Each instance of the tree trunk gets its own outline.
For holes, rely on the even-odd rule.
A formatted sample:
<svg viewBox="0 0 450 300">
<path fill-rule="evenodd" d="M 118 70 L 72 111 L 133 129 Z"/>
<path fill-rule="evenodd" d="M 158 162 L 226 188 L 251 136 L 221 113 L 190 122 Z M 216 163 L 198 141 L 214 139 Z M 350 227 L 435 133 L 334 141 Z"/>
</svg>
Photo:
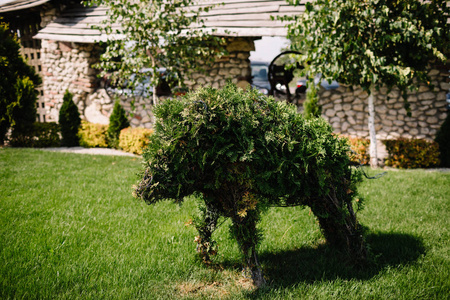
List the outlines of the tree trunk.
<svg viewBox="0 0 450 300">
<path fill-rule="evenodd" d="M 152 87 L 153 90 L 152 95 L 152 114 L 151 121 L 153 125 L 154 126 L 156 122 L 156 119 L 153 113 L 153 109 L 158 103 L 157 93 L 156 92 L 157 86 L 155 83 Z M 152 70 L 153 72 L 152 77 L 152 82 L 156 82 L 156 78 L 160 75 L 158 73 L 157 75 L 156 62 L 153 56 L 151 56 L 152 66 Z"/>
<path fill-rule="evenodd" d="M 374 89 L 375 88 L 371 87 L 370 94 L 368 100 L 368 107 L 369 111 L 368 126 L 370 137 L 370 164 L 372 168 L 376 168 L 379 166 L 378 161 L 377 146 L 377 142 L 375 124 L 375 118 L 374 97 Z"/>
</svg>

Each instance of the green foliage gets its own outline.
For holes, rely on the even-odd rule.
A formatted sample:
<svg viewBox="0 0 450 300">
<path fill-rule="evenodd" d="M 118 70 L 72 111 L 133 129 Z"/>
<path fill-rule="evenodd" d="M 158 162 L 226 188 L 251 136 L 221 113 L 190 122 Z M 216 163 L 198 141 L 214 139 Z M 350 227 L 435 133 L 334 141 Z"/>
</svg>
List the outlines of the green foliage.
<svg viewBox="0 0 450 300">
<path fill-rule="evenodd" d="M 135 128 L 127 127 L 129 128 L 122 129 L 120 133 L 119 140 L 119 148 L 127 152 L 138 154 L 142 154 L 144 148 L 148 145 L 149 141 L 149 136 L 153 133 L 153 129 L 141 128 Z"/>
<path fill-rule="evenodd" d="M 88 148 L 98 147 L 102 147 L 104 148 L 108 147 L 107 140 L 107 133 L 108 125 L 98 124 L 92 123 L 85 121 L 81 121 L 81 126 L 78 132 L 80 146 Z"/>
<path fill-rule="evenodd" d="M 418 86 L 415 80 L 427 82 L 427 67 L 430 62 L 436 60 L 445 61 L 444 53 L 449 53 L 450 25 L 446 22 L 450 9 L 444 0 L 437 0 L 427 3 L 417 0 L 370 0 L 362 2 L 357 0 L 318 0 L 306 4 L 306 10 L 304 14 L 283 18 L 294 21 L 289 25 L 288 34 L 297 42 L 292 45 L 293 50 L 300 50 L 304 55 L 304 60 L 309 64 L 307 70 L 313 74 L 321 74 L 327 79 L 335 79 L 343 83 L 361 87 L 369 93 L 372 86 L 378 87 L 385 86 L 391 88 L 397 85 L 404 93 L 408 87 Z M 290 0 L 290 4 L 299 4 L 298 0 Z"/>
<path fill-rule="evenodd" d="M 318 103 L 319 100 L 317 92 L 317 87 L 315 86 L 313 81 L 310 81 L 308 85 L 309 87 L 307 91 L 306 97 L 306 101 L 303 104 L 304 108 L 304 112 L 303 113 L 306 119 L 316 118 L 321 116 L 322 108 Z"/>
<path fill-rule="evenodd" d="M 435 140 L 439 145 L 440 156 L 439 157 L 441 162 L 441 166 L 444 167 L 450 167 L 450 113 L 447 113 L 447 116 L 441 127 L 437 133 Z"/>
<path fill-rule="evenodd" d="M 421 139 L 409 139 L 402 138 L 395 140 L 387 140 L 383 141 L 388 152 L 388 156 L 386 160 L 386 165 L 389 166 L 407 169 L 408 168 L 424 168 L 435 167 L 439 165 L 439 146 L 436 142 L 432 142 Z"/>
<path fill-rule="evenodd" d="M 10 31 L 6 24 L 0 22 L 0 118 L 0 144 L 4 143 L 5 136 L 8 130 L 11 126 L 15 126 L 16 135 L 30 134 L 25 131 L 30 131 L 33 123 L 36 119 L 35 101 L 37 96 L 33 88 L 41 84 L 41 80 L 32 67 L 26 64 L 19 51 L 20 45 Z"/>
<path fill-rule="evenodd" d="M 348 155 L 349 147 L 346 140 L 333 136 L 331 127 L 321 118 L 306 120 L 297 111 L 295 106 L 266 97 L 254 89 L 246 92 L 230 84 L 220 90 L 205 87 L 180 99 L 168 99 L 154 109 L 157 122 L 148 147 L 144 152 L 145 170 L 135 192 L 136 196 L 151 204 L 168 198 L 181 203 L 186 196 L 199 193 L 203 196 L 206 206 L 218 211 L 219 215 L 232 219 L 232 231 L 244 256 L 245 266 L 251 271 L 254 281 L 263 280 L 259 270 L 255 251 L 261 237 L 256 227 L 262 208 L 269 206 L 286 206 L 309 205 L 320 220 L 328 219 L 323 228 L 327 238 L 334 245 L 353 247 L 365 251 L 354 213 L 351 207 L 353 198 L 357 195 L 356 186 L 361 178 L 352 172 Z M 364 253 L 352 253 L 356 259 L 363 259 Z M 359 241 L 345 241 L 350 235 Z"/>
<path fill-rule="evenodd" d="M 376 89 L 398 87 L 402 93 L 407 113 L 411 114 L 407 98 L 407 90 L 416 88 L 419 82 L 429 83 L 427 72 L 430 64 L 439 61 L 446 62 L 445 54 L 449 53 L 450 37 L 450 25 L 447 20 L 450 10 L 446 0 L 423 1 L 419 0 L 317 0 L 305 4 L 307 10 L 302 14 L 280 18 L 291 22 L 288 26 L 288 35 L 293 42 L 290 48 L 304 53 L 302 60 L 307 67 L 303 71 L 312 74 L 322 74 L 324 79 L 337 81 L 351 86 L 359 86 L 369 94 L 369 131 L 372 144 L 371 151 L 371 166 L 376 167 L 378 163 L 376 149 L 375 113 L 373 95 Z M 300 4 L 300 0 L 287 0 L 294 5 Z"/>
<path fill-rule="evenodd" d="M 70 147 L 73 146 L 78 146 L 79 144 L 78 130 L 80 129 L 81 121 L 80 114 L 76 105 L 73 101 L 73 95 L 68 91 L 66 91 L 63 98 L 63 103 L 60 110 L 59 115 L 59 122 L 61 130 L 62 138 L 62 145 Z"/>
<path fill-rule="evenodd" d="M 151 77 L 151 86 L 156 87 L 161 83 L 161 78 L 158 74 L 158 68 L 165 68 L 167 72 L 166 81 L 184 86 L 184 80 L 193 72 L 202 70 L 203 64 L 211 64 L 217 56 L 224 53 L 223 45 L 224 39 L 205 32 L 203 22 L 199 17 L 202 12 L 208 12 L 212 6 L 208 5 L 194 5 L 194 0 L 144 0 L 138 1 L 118 0 L 95 0 L 83 2 L 87 5 L 104 5 L 108 7 L 108 17 L 103 25 L 98 27 L 108 36 L 120 35 L 119 39 L 114 38 L 109 41 L 101 62 L 98 66 L 103 72 L 114 72 L 113 77 L 123 83 L 132 74 L 136 74 L 136 81 L 142 81 L 146 75 Z M 146 72 L 140 73 L 144 68 L 148 68 Z M 155 103 L 157 93 L 153 93 Z M 117 28 L 119 22 L 121 27 Z"/>
<path fill-rule="evenodd" d="M 25 133 L 21 133 L 13 132 L 12 136 L 11 136 L 9 141 L 11 146 L 16 147 L 32 147 L 36 148 L 51 147 L 55 147 L 60 146 L 60 129 L 58 124 L 53 122 L 43 123 L 36 122 L 31 125 L 29 130 Z"/>
<path fill-rule="evenodd" d="M 109 120 L 110 122 L 107 131 L 108 145 L 113 148 L 118 148 L 119 144 L 119 136 L 121 130 L 130 126 L 126 113 L 122 106 L 121 106 L 119 101 L 116 101 L 112 112 Z"/>
<path fill-rule="evenodd" d="M 34 147 L 56 147 L 60 145 L 60 129 L 59 124 L 53 122 L 43 123 L 35 122 L 34 125 L 34 135 L 36 139 L 34 142 Z"/>
</svg>

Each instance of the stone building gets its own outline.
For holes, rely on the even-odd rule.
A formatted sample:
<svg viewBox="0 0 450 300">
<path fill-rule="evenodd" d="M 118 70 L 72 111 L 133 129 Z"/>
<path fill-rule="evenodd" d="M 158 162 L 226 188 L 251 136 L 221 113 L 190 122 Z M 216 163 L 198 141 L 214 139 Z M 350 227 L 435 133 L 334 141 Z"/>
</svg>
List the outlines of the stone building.
<svg viewBox="0 0 450 300">
<path fill-rule="evenodd" d="M 106 9 L 102 7 L 87 8 L 73 1 L 31 0 L 14 0 L 0 6 L 0 15 L 13 24 L 15 18 L 28 21 L 34 24 L 28 35 L 20 34 L 24 54 L 32 63 L 33 59 L 27 49 L 31 44 L 35 51 L 34 58 L 39 60 L 38 68 L 43 78 L 42 95 L 39 102 L 40 121 L 56 121 L 64 92 L 68 90 L 74 94 L 74 99 L 84 119 L 98 123 L 108 123 L 108 118 L 113 106 L 114 99 L 108 94 L 98 76 L 98 71 L 91 66 L 99 60 L 102 49 L 99 42 L 107 40 L 105 36 L 91 26 L 97 24 L 106 17 Z M 237 82 L 239 77 L 251 75 L 249 56 L 254 49 L 254 41 L 264 36 L 287 36 L 286 24 L 272 19 L 271 16 L 298 14 L 304 12 L 304 6 L 293 7 L 288 5 L 285 0 L 264 1 L 260 0 L 247 1 L 229 0 L 200 0 L 208 4 L 221 4 L 203 15 L 206 27 L 217 30 L 215 34 L 227 36 L 229 55 L 218 59 L 208 74 L 194 74 L 187 82 L 192 89 L 209 84 L 215 87 L 222 87 L 228 79 Z M 433 139 L 438 129 L 446 117 L 446 94 L 449 90 L 449 66 L 430 66 L 430 74 L 434 87 L 420 86 L 417 91 L 410 94 L 408 100 L 411 104 L 412 116 L 407 118 L 399 92 L 382 90 L 376 94 L 377 134 L 379 139 L 395 138 L 400 136 Z M 367 94 L 357 88 L 353 89 L 341 85 L 337 90 L 320 90 L 320 103 L 323 107 L 323 117 L 329 121 L 337 133 L 347 134 L 352 136 L 365 137 L 369 135 L 367 127 Z M 151 113 L 146 98 L 136 100 L 136 109 L 131 122 L 132 126 L 151 127 Z M 122 103 L 125 108 L 131 109 L 130 102 L 123 98 Z M 296 103 L 301 111 L 302 101 Z"/>
</svg>

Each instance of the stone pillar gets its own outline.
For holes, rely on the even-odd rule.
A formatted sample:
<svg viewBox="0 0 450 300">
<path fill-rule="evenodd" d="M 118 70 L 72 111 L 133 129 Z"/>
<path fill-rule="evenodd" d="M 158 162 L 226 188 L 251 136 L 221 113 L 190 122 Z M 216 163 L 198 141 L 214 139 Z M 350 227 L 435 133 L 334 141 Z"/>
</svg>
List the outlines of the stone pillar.
<svg viewBox="0 0 450 300">
<path fill-rule="evenodd" d="M 42 61 L 44 93 L 48 117 L 48 121 L 58 121 L 59 110 L 62 104 L 64 92 L 67 90 L 73 94 L 73 100 L 77 105 L 83 118 L 85 109 L 90 103 L 87 102 L 88 96 L 94 92 L 98 86 L 99 81 L 97 77 L 98 71 L 92 68 L 92 65 L 98 62 L 100 52 L 97 44 L 86 44 L 46 40 L 42 40 Z"/>
</svg>

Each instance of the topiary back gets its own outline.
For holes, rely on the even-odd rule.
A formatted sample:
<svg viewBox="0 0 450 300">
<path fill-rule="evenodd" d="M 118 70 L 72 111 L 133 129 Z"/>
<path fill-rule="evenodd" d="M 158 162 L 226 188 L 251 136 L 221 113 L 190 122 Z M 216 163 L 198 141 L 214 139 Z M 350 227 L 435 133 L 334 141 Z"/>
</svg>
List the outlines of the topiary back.
<svg viewBox="0 0 450 300">
<path fill-rule="evenodd" d="M 126 113 L 122 106 L 121 106 L 119 101 L 116 101 L 112 112 L 110 116 L 110 121 L 109 126 L 107 131 L 108 141 L 108 145 L 113 148 L 118 148 L 119 144 L 119 136 L 121 130 L 130 126 Z"/>
<path fill-rule="evenodd" d="M 79 142 L 78 131 L 81 125 L 81 121 L 80 114 L 76 105 L 73 101 L 73 95 L 67 90 L 64 95 L 63 99 L 63 103 L 59 113 L 59 122 L 61 130 L 62 139 L 61 144 L 68 147 L 79 146 Z"/>
<path fill-rule="evenodd" d="M 445 120 L 438 132 L 436 136 L 435 141 L 439 144 L 439 148 L 440 156 L 439 156 L 441 163 L 441 167 L 446 167 L 446 168 L 450 167 L 450 112 L 448 112 Z"/>
</svg>

